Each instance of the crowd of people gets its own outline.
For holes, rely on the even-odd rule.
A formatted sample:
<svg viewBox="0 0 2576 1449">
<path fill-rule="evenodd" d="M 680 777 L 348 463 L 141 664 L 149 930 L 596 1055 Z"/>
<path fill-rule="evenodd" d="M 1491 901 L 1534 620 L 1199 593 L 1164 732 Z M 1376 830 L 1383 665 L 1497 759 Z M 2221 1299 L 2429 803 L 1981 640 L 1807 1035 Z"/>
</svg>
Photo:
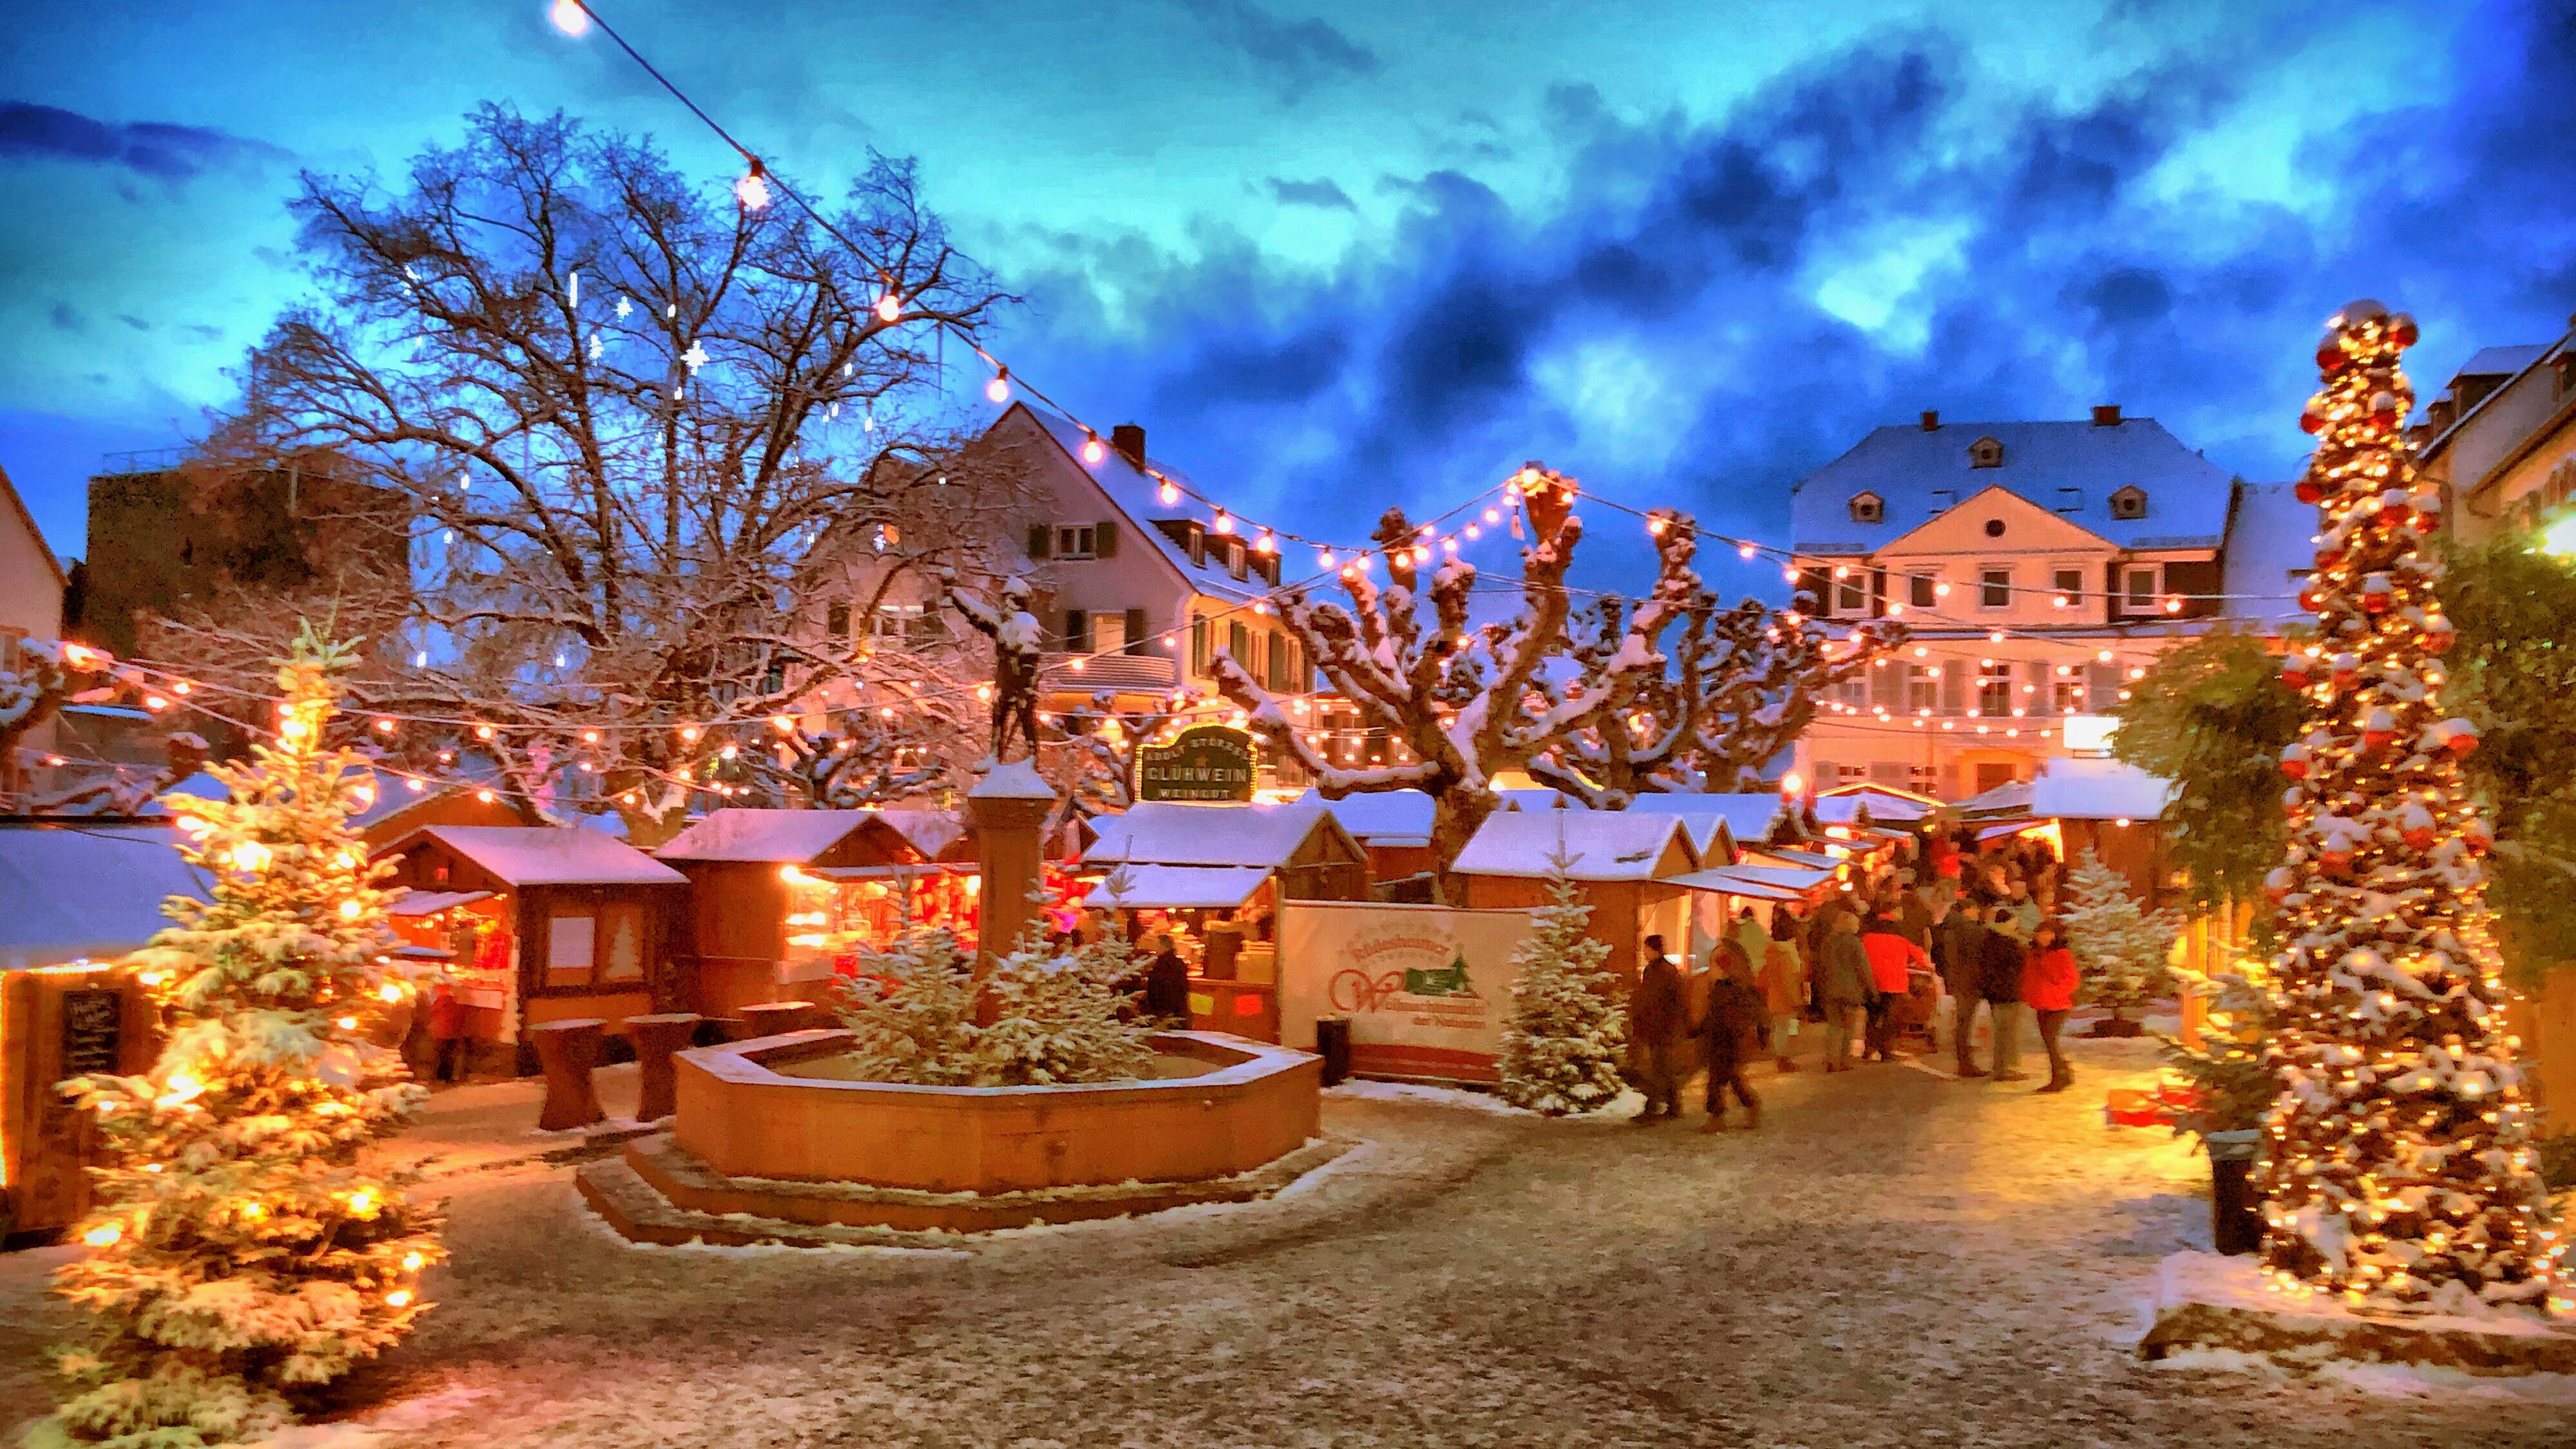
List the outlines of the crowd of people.
<svg viewBox="0 0 2576 1449">
<path fill-rule="evenodd" d="M 1959 1080 L 2023 1081 L 2021 1046 L 2032 1035 L 2048 1057 L 2049 1076 L 2040 1093 L 2064 1092 L 2074 1080 L 2059 1038 L 2079 990 L 2078 970 L 2056 907 L 2063 865 L 2045 839 L 2018 835 L 1980 847 L 1968 829 L 1934 830 L 1854 869 L 1843 888 L 1821 901 L 1776 904 L 1766 924 L 1749 905 L 1687 971 L 1660 936 L 1649 936 L 1629 1024 L 1646 1106 L 1637 1119 L 1646 1124 L 1680 1117 L 1682 1088 L 1696 1067 L 1707 1070 L 1705 1131 L 1722 1130 L 1729 1093 L 1758 1127 L 1761 1102 L 1744 1075 L 1747 1066 L 1768 1059 L 1778 1074 L 1801 1070 L 1791 1050 L 1803 1027 L 1820 1028 L 1823 1070 L 1830 1073 L 1935 1052 L 1948 1036 Z M 1981 1009 L 1990 1043 L 1985 1065 L 1974 1053 Z"/>
</svg>

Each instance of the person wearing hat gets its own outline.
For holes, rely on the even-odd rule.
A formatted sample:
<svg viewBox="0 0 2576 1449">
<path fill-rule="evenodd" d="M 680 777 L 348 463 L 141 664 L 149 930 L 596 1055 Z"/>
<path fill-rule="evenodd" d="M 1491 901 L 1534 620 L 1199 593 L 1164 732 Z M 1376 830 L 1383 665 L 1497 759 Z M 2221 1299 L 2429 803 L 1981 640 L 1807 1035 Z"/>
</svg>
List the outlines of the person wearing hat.
<svg viewBox="0 0 2576 1449">
<path fill-rule="evenodd" d="M 1993 1036 L 1992 1079 L 2002 1083 L 2027 1079 L 2018 1069 L 2018 1041 L 2021 1013 L 2022 982 L 2027 956 L 2019 914 L 2010 903 L 1992 906 L 1980 959 L 1979 994 L 1989 1007 Z"/>
</svg>

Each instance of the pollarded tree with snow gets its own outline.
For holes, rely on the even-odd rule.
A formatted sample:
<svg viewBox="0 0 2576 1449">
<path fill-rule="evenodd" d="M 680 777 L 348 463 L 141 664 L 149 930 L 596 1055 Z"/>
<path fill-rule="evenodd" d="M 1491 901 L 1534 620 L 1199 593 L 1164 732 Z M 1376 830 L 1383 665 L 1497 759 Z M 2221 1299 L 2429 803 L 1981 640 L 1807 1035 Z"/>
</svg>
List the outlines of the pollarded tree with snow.
<svg viewBox="0 0 2576 1449">
<path fill-rule="evenodd" d="M 103 1129 L 111 1160 L 94 1174 L 98 1204 L 76 1232 L 88 1251 L 59 1270 L 56 1289 L 90 1316 L 82 1341 L 57 1360 L 69 1388 L 57 1413 L 72 1440 L 123 1445 L 191 1444 L 248 1438 L 292 1419 L 297 1399 L 401 1341 L 427 1306 L 417 1295 L 422 1270 L 441 1259 L 439 1207 L 406 1194 L 413 1175 L 370 1165 L 363 1150 L 401 1126 L 424 1096 L 395 1052 L 372 1039 L 412 986 L 389 961 L 382 873 L 345 819 L 373 787 L 355 753 L 322 745 L 350 653 L 307 632 L 278 671 L 277 744 L 256 746 L 249 765 L 211 767 L 231 790 L 226 802 L 172 797 L 188 839 L 182 854 L 211 878 L 210 901 L 174 896 L 165 909 L 174 923 L 127 963 L 169 1022 L 164 1048 L 146 1076 L 81 1078 L 66 1086 Z"/>
<path fill-rule="evenodd" d="M 2067 879 L 2068 905 L 2063 917 L 2069 945 L 2086 980 L 2091 998 L 2113 1009 L 2114 1021 L 2127 1021 L 2167 988 L 2169 956 L 2182 927 L 2181 914 L 2170 908 L 2148 913 L 2133 893 L 2124 874 L 2104 864 L 2089 846 L 2081 852 Z"/>
<path fill-rule="evenodd" d="M 1606 1108 L 1623 1090 L 1619 1068 L 1626 1050 L 1625 1016 L 1619 1004 L 1617 974 L 1608 968 L 1609 945 L 1585 935 L 1593 908 L 1583 901 L 1569 874 L 1573 862 L 1560 852 L 1551 859 L 1550 902 L 1535 912 L 1532 931 L 1515 952 L 1511 1016 L 1504 1032 L 1498 1065 L 1501 1096 L 1513 1105 L 1552 1116 L 1586 1113 Z"/>
<path fill-rule="evenodd" d="M 1435 550 L 1400 508 L 1385 512 L 1374 536 L 1391 575 L 1382 590 L 1371 578 L 1366 556 L 1339 570 L 1350 608 L 1312 598 L 1302 586 L 1277 595 L 1281 617 L 1319 671 L 1370 728 L 1384 732 L 1411 754 L 1410 761 L 1355 770 L 1332 763 L 1244 663 L 1222 654 L 1217 661 L 1219 687 L 1276 749 L 1309 771 L 1325 798 L 1403 789 L 1423 790 L 1435 799 L 1432 850 L 1443 873 L 1497 804 L 1495 777 L 1527 766 L 1567 736 L 1619 714 L 1647 681 L 1661 677 L 1667 663 L 1656 641 L 1700 588 L 1692 563 L 1696 533 L 1686 517 L 1657 512 L 1658 577 L 1649 595 L 1628 613 L 1615 645 L 1597 650 L 1568 678 L 1549 668 L 1565 655 L 1570 607 L 1564 580 L 1583 527 L 1573 512 L 1576 482 L 1531 463 L 1513 481 L 1531 527 L 1521 580 L 1523 607 L 1514 619 L 1469 633 L 1469 603 L 1479 572 L 1454 556 L 1430 568 Z"/>
<path fill-rule="evenodd" d="M 1642 794 L 1684 791 L 1728 792 L 1761 787 L 1761 769 L 1797 742 L 1832 689 L 1860 675 L 1907 636 L 1902 624 L 1869 620 L 1838 639 L 1811 618 L 1812 597 L 1801 595 L 1798 608 L 1777 609 L 1749 598 L 1730 609 L 1718 609 L 1714 597 L 1702 589 L 1694 594 L 1669 649 L 1670 668 L 1641 681 L 1629 709 L 1567 734 L 1527 766 L 1532 776 L 1595 808 L 1622 809 Z M 1570 655 L 1588 671 L 1624 643 L 1627 600 L 1606 596 L 1577 621 Z"/>
</svg>

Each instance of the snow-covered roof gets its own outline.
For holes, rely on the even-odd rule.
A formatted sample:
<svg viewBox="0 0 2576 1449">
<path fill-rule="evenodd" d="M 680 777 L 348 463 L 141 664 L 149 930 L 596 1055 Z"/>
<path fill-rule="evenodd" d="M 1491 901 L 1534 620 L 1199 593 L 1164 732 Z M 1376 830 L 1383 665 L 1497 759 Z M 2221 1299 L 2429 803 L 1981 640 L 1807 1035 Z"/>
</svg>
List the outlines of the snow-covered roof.
<svg viewBox="0 0 2576 1449">
<path fill-rule="evenodd" d="M 1746 850 L 1746 864 L 1753 867 L 1824 870 L 1830 873 L 1839 863 L 1836 857 L 1823 851 L 1774 846 L 1765 846 Z"/>
<path fill-rule="evenodd" d="M 1742 792 L 1738 793 L 1673 793 L 1641 797 L 1631 808 L 1669 813 L 1700 821 L 1712 817 L 1725 821 L 1731 839 L 1741 848 L 1749 848 L 1765 841 L 1787 810 L 1782 797 L 1772 792 Z"/>
<path fill-rule="evenodd" d="M 856 832 L 881 826 L 875 812 L 863 810 L 804 810 L 725 807 L 712 812 L 651 853 L 661 860 L 715 861 L 801 864 L 816 859 Z"/>
<path fill-rule="evenodd" d="M 210 881 L 178 855 L 176 831 L 166 824 L 83 824 L 0 826 L 0 920 L 0 969 L 17 969 L 91 958 L 114 957 L 138 948 L 171 922 L 162 913 L 163 902 L 173 894 L 207 898 Z"/>
<path fill-rule="evenodd" d="M 1771 901 L 1795 901 L 1803 894 L 1797 890 L 1761 881 L 1732 868 L 1718 868 L 1667 878 L 1669 883 L 1695 890 L 1715 892 L 1744 898 Z"/>
<path fill-rule="evenodd" d="M 1233 909 L 1241 907 L 1273 873 L 1267 868 L 1231 866 L 1183 866 L 1147 864 L 1123 866 L 1095 887 L 1083 900 L 1086 906 L 1138 909 Z"/>
<path fill-rule="evenodd" d="M 2041 818 L 2150 821 L 2159 817 L 2175 795 L 2173 783 L 2118 759 L 2068 758 L 2047 760 L 2030 786 L 2030 813 Z"/>
<path fill-rule="evenodd" d="M 1504 809 L 1523 811 L 1545 811 L 1559 808 L 1560 800 L 1563 808 L 1571 810 L 1587 810 L 1591 808 L 1578 798 L 1564 794 L 1551 787 L 1514 787 L 1494 790 Z"/>
<path fill-rule="evenodd" d="M 431 915 L 441 911 L 491 898 L 492 893 L 487 891 L 408 891 L 386 906 L 387 915 L 399 917 L 415 917 Z"/>
<path fill-rule="evenodd" d="M 2228 616 L 2268 625 L 2305 616 L 2296 599 L 2301 587 L 2297 574 L 2312 569 L 2321 517 L 2318 507 L 2298 501 L 2294 484 L 2241 484 L 2231 524 L 2221 587 Z"/>
<path fill-rule="evenodd" d="M 2009 814 L 2018 815 L 2029 814 L 2031 804 L 2031 787 L 2029 783 L 2015 781 L 2000 785 L 1957 802 L 1955 807 L 1963 816 Z"/>
<path fill-rule="evenodd" d="M 1936 804 L 1906 792 L 1879 785 L 1861 783 L 1824 792 L 1815 799 L 1816 818 L 1822 823 L 1851 823 L 1858 808 L 1864 804 L 1872 821 L 1878 823 L 1908 823 L 1925 818 L 1936 808 Z"/>
<path fill-rule="evenodd" d="M 2453 381 L 2463 377 L 2509 376 L 2520 372 L 2548 352 L 2552 343 L 2486 346 L 2478 350 L 2455 372 Z"/>
<path fill-rule="evenodd" d="M 1497 812 L 1489 816 L 1460 854 L 1453 868 L 1460 873 L 1544 878 L 1554 874 L 1553 858 L 1560 853 L 1574 858 L 1566 875 L 1581 882 L 1652 879 L 1670 843 L 1678 837 L 1695 867 L 1697 860 L 1681 817 L 1671 814 L 1639 811 L 1605 812 L 1569 808 L 1565 810 Z"/>
<path fill-rule="evenodd" d="M 2216 548 L 2225 532 L 2231 474 L 2192 450 L 2151 418 L 2127 418 L 2109 427 L 2086 422 L 1943 422 L 1930 431 L 1913 424 L 1876 428 L 1849 451 L 1801 481 L 1792 494 L 1792 536 L 1796 550 L 1827 554 L 1870 554 L 1988 487 L 1999 487 L 2123 548 Z M 2133 483 L 2149 495 L 2144 518 L 2113 518 L 2110 496 Z M 2000 467 L 1972 467 L 1970 445 L 1989 436 L 2003 446 Z M 1879 523 L 1853 520 L 1850 500 L 1866 491 L 1884 500 Z"/>
<path fill-rule="evenodd" d="M 1326 800 L 1319 791 L 1310 789 L 1293 803 L 1324 808 L 1356 839 L 1365 844 L 1393 844 L 1402 839 L 1429 838 L 1436 805 L 1431 796 L 1415 789 L 1353 794 L 1338 801 Z"/>
<path fill-rule="evenodd" d="M 1229 571 L 1220 550 L 1208 550 L 1205 563 L 1193 564 L 1186 548 L 1156 527 L 1156 520 L 1205 519 L 1204 509 L 1185 493 L 1178 504 L 1166 505 L 1160 501 L 1160 485 L 1114 448 L 1106 448 L 1100 464 L 1083 465 L 1080 454 L 1088 438 L 1083 429 L 1045 408 L 1014 402 L 1013 407 L 1026 412 L 1134 525 L 1134 532 L 1143 543 L 1158 550 L 1194 589 L 1211 597 L 1247 601 L 1267 594 L 1267 583 L 1256 574 L 1238 581 Z M 1207 493 L 1170 463 L 1149 453 L 1147 463 L 1194 493 Z"/>
<path fill-rule="evenodd" d="M 511 886 L 590 884 L 686 884 L 686 877 L 666 864 L 604 833 L 568 827 L 470 826 L 425 826 L 379 854 L 396 854 L 423 840 L 435 841 Z"/>
<path fill-rule="evenodd" d="M 1055 800 L 1058 792 L 1039 773 L 1029 760 L 1018 760 L 994 764 L 968 793 L 969 798 L 1000 799 L 1034 799 Z"/>
<path fill-rule="evenodd" d="M 966 824 L 960 811 L 921 807 L 886 808 L 877 812 L 907 840 L 925 859 L 934 859 L 966 834 Z"/>
<path fill-rule="evenodd" d="M 1142 802 L 1119 815 L 1098 819 L 1099 835 L 1082 857 L 1086 865 L 1132 862 L 1177 865 L 1258 867 L 1267 871 L 1285 866 L 1314 831 L 1322 829 L 1348 835 L 1328 810 L 1304 802 L 1203 805 L 1172 802 Z"/>
</svg>

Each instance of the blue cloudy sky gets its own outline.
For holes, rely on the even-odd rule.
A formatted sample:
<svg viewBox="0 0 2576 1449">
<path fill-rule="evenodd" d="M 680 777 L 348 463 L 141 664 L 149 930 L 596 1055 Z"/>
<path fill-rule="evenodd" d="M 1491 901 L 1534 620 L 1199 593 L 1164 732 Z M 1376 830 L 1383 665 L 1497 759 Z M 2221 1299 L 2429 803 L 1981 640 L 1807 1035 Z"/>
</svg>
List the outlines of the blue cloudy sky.
<svg viewBox="0 0 2576 1449">
<path fill-rule="evenodd" d="M 1142 420 L 1162 453 L 1255 515 L 1356 535 L 1385 500 L 1448 501 L 1537 456 L 1624 500 L 1680 503 L 1732 528 L 1778 536 L 1789 484 L 1876 426 L 1937 406 L 1950 418 L 2071 417 L 2116 400 L 2250 478 L 2291 474 L 2314 334 L 2340 302 L 2375 294 L 2423 318 L 2417 373 L 2427 392 L 2477 345 L 2554 337 L 2576 303 L 2576 5 L 2421 3 L 1657 0 L 884 0 L 864 6 L 760 0 L 599 0 L 606 14 L 782 170 L 830 189 L 875 149 L 918 156 L 929 196 L 970 250 L 1027 300 L 1003 333 L 1003 353 L 1095 422 Z M 170 445 L 231 396 L 241 352 L 303 284 L 282 202 L 299 170 L 391 172 L 485 99 L 651 133 L 718 185 L 726 155 L 599 38 L 564 39 L 536 0 L 99 0 L 83 5 L 0 4 L 0 455 L 60 552 L 82 551 L 81 482 L 105 451 Z"/>
</svg>

